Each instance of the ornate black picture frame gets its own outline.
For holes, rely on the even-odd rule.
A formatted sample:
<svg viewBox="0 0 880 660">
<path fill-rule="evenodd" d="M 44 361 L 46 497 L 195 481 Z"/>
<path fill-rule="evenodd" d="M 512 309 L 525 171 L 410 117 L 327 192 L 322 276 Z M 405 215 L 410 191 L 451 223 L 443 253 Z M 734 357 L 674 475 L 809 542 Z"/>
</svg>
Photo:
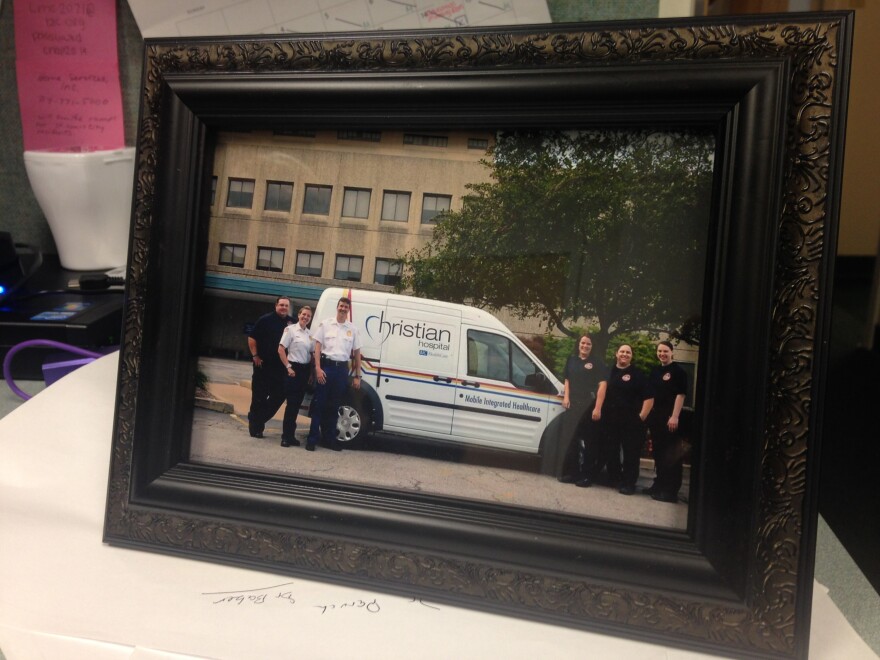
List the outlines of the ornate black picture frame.
<svg viewBox="0 0 880 660">
<path fill-rule="evenodd" d="M 105 529 L 108 543 L 262 568 L 740 657 L 806 657 L 808 641 L 817 509 L 816 492 L 822 395 L 830 314 L 828 296 L 835 247 L 852 22 L 849 12 L 665 21 L 342 35 L 147 40 L 146 46 L 125 319 Z M 195 339 L 205 262 L 213 135 L 219 130 L 279 129 L 293 125 L 315 128 L 542 128 L 713 127 L 718 141 L 696 423 L 702 441 L 695 455 L 688 529 L 681 532 L 399 491 L 194 464 L 188 460 L 197 362 Z"/>
</svg>

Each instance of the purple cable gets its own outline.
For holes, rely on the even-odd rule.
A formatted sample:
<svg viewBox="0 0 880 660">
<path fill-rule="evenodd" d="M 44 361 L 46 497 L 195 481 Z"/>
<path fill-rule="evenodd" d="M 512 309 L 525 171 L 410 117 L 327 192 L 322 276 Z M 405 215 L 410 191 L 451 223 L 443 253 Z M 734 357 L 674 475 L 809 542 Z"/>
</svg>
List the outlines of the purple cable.
<svg viewBox="0 0 880 660">
<path fill-rule="evenodd" d="M 26 348 L 41 347 L 54 348 L 86 357 L 97 358 L 102 357 L 103 353 L 98 353 L 60 342 L 49 340 L 37 339 L 22 342 L 13 346 L 7 353 L 3 361 L 3 375 L 8 385 L 13 392 L 22 399 L 27 400 L 31 398 L 31 396 L 16 386 L 11 374 L 11 363 L 15 354 Z"/>
</svg>

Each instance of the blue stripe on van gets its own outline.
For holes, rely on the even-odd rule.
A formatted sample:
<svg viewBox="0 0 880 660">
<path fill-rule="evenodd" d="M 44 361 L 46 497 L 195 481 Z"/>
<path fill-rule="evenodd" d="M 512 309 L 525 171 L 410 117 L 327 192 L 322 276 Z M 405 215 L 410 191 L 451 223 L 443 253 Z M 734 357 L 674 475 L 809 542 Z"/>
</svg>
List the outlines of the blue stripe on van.
<svg viewBox="0 0 880 660">
<path fill-rule="evenodd" d="M 521 400 L 542 403 L 547 402 L 552 405 L 561 405 L 561 399 L 555 396 L 548 395 L 548 399 L 540 398 L 532 396 L 513 394 L 507 391 L 499 392 L 499 390 L 478 388 L 465 388 L 469 391 L 479 393 L 485 391 L 497 395 L 502 395 Z M 460 387 L 455 383 L 432 382 L 432 376 L 425 375 L 421 378 L 408 377 L 391 375 L 387 369 L 382 372 L 382 378 L 402 380 L 410 382 L 425 383 L 431 385 L 446 387 Z"/>
<path fill-rule="evenodd" d="M 419 378 L 390 375 L 388 369 L 382 372 L 382 378 L 393 379 L 439 386 L 456 388 L 455 383 L 448 383 L 436 381 L 433 381 L 431 376 L 424 376 L 423 378 Z"/>
<path fill-rule="evenodd" d="M 384 398 L 388 400 L 427 406 L 445 408 L 450 408 L 454 410 L 464 410 L 489 415 L 498 416 L 534 422 L 541 422 L 542 418 L 533 416 L 507 412 L 446 403 L 436 402 L 397 396 L 388 395 Z"/>
</svg>

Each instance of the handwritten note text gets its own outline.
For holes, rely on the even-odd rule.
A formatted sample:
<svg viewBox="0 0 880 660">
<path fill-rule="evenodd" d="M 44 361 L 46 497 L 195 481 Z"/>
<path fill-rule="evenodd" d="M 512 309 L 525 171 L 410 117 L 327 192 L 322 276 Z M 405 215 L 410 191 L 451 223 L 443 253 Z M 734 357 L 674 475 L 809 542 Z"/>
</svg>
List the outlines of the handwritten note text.
<svg viewBox="0 0 880 660">
<path fill-rule="evenodd" d="M 123 117 L 118 65 L 115 0 L 90 0 L 83 2 L 56 0 L 14 0 L 17 79 L 25 150 L 84 151 L 124 147 Z"/>
</svg>

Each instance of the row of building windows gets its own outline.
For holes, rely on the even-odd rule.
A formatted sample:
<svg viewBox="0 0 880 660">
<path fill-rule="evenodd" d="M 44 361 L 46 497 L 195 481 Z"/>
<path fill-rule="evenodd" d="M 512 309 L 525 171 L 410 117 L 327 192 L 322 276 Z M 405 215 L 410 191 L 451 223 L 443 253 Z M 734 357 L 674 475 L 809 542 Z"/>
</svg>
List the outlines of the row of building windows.
<svg viewBox="0 0 880 660">
<path fill-rule="evenodd" d="M 381 219 L 387 221 L 404 222 L 408 221 L 412 192 L 402 191 L 383 190 Z M 366 219 L 369 215 L 372 193 L 372 189 L 364 188 L 344 187 L 343 193 L 342 217 Z M 329 215 L 332 192 L 332 185 L 305 184 L 302 213 L 316 215 Z M 264 210 L 271 211 L 289 212 L 291 208 L 294 182 L 267 181 Z M 255 187 L 255 179 L 229 178 L 226 207 L 252 209 Z M 437 215 L 450 209 L 452 196 L 443 194 L 425 193 L 422 200 L 421 223 L 432 224 Z M 217 176 L 212 179 L 212 206 L 216 197 Z"/>
<path fill-rule="evenodd" d="M 408 145 L 439 147 L 448 147 L 448 137 L 444 135 L 405 133 L 403 137 L 403 144 Z M 372 142 L 381 142 L 382 131 L 345 130 L 339 130 L 336 139 Z M 485 138 L 467 138 L 467 148 L 486 151 L 489 146 L 489 140 Z M 286 130 L 275 131 L 276 135 L 303 137 L 316 137 L 316 131 Z"/>
<path fill-rule="evenodd" d="M 332 278 L 336 279 L 357 282 L 362 281 L 364 256 L 337 254 Z M 323 277 L 324 253 L 309 251 L 297 251 L 294 269 L 294 274 L 312 277 Z M 395 285 L 399 282 L 402 270 L 400 261 L 384 258 L 376 258 L 373 281 L 375 284 Z M 275 272 L 284 272 L 285 248 L 257 247 L 256 269 Z M 221 243 L 218 264 L 226 266 L 243 267 L 247 249 L 245 245 L 225 243 Z"/>
</svg>

